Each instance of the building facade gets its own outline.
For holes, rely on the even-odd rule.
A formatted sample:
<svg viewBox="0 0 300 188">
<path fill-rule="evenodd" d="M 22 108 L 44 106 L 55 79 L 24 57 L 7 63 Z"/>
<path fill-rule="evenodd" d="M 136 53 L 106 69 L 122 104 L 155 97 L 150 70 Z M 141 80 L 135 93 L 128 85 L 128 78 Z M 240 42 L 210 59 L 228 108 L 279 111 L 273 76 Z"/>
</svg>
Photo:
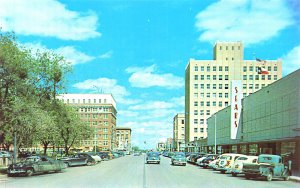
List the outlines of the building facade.
<svg viewBox="0 0 300 188">
<path fill-rule="evenodd" d="M 121 127 L 117 127 L 116 130 L 116 147 L 117 145 L 116 149 L 119 150 L 127 151 L 131 151 L 131 130 L 132 132 L 131 128 Z"/>
<path fill-rule="evenodd" d="M 185 145 L 185 117 L 184 113 L 178 113 L 173 119 L 173 147 L 175 151 L 184 151 Z"/>
<path fill-rule="evenodd" d="M 298 70 L 268 86 L 246 97 L 242 101 L 242 109 L 241 122 L 238 129 L 237 139 L 230 139 L 230 133 L 231 129 L 230 125 L 231 121 L 231 115 L 230 117 L 231 108 L 228 107 L 220 111 L 215 114 L 216 120 L 212 117 L 208 119 L 208 131 L 207 148 L 203 143 L 202 148 L 204 152 L 213 152 L 216 145 L 221 154 L 228 152 L 257 155 L 262 153 L 284 155 L 290 155 L 294 169 L 300 169 L 300 83 L 300 68 Z"/>
<path fill-rule="evenodd" d="M 186 143 L 199 139 L 203 139 L 207 137 L 207 119 L 216 112 L 228 106 L 230 103 L 231 80 L 241 80 L 243 89 L 243 96 L 246 96 L 274 82 L 282 77 L 282 64 L 281 60 L 261 60 L 257 59 L 253 60 L 244 60 L 244 50 L 242 42 L 217 42 L 214 47 L 214 60 L 200 60 L 190 59 L 185 71 L 185 139 Z M 267 71 L 260 75 L 257 70 L 262 68 Z"/>
<path fill-rule="evenodd" d="M 93 131 L 94 130 L 89 140 L 81 140 L 79 148 L 83 151 L 92 151 L 95 146 L 102 151 L 113 151 L 116 147 L 116 123 L 117 115 L 116 104 L 115 100 L 111 94 L 60 94 L 57 98 L 65 103 L 78 109 L 78 114 L 80 118 L 86 125 L 92 127 Z"/>
</svg>

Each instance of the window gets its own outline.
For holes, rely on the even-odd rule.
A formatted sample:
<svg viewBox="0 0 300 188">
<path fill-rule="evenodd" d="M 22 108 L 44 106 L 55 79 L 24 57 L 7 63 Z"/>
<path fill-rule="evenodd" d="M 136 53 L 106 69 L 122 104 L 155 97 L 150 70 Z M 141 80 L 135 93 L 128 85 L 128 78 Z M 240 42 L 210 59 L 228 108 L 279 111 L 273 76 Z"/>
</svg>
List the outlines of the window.
<svg viewBox="0 0 300 188">
<path fill-rule="evenodd" d="M 223 102 L 219 101 L 219 107 L 222 107 L 222 103 Z"/>
<path fill-rule="evenodd" d="M 194 89 L 198 89 L 198 84 L 194 84 Z"/>
<path fill-rule="evenodd" d="M 204 71 L 204 66 L 201 66 L 201 71 Z"/>
<path fill-rule="evenodd" d="M 249 75 L 249 80 L 253 80 L 253 75 Z"/>
<path fill-rule="evenodd" d="M 220 50 L 222 50 L 222 46 L 220 46 Z"/>
<path fill-rule="evenodd" d="M 216 66 L 213 66 L 213 71 L 216 71 L 217 67 L 216 69 Z"/>
<path fill-rule="evenodd" d="M 216 101 L 213 101 L 213 106 L 216 106 Z"/>
<path fill-rule="evenodd" d="M 225 98 L 228 98 L 229 97 L 228 93 L 225 93 Z"/>
<path fill-rule="evenodd" d="M 198 98 L 198 93 L 194 93 L 194 98 Z"/>
<path fill-rule="evenodd" d="M 194 80 L 198 80 L 198 75 L 194 75 Z"/>
<path fill-rule="evenodd" d="M 213 97 L 216 98 L 216 93 L 213 93 Z"/>
<path fill-rule="evenodd" d="M 204 119 L 200 119 L 200 124 L 204 124 Z"/>
<path fill-rule="evenodd" d="M 271 66 L 268 66 L 268 71 L 271 71 Z"/>
<path fill-rule="evenodd" d="M 253 84 L 249 84 L 249 89 L 253 89 Z"/>
<path fill-rule="evenodd" d="M 204 115 L 204 110 L 200 110 L 200 115 Z M 201 120 L 200 121 L 201 123 Z"/>
<path fill-rule="evenodd" d="M 225 84 L 225 89 L 229 89 L 229 88 L 228 84 Z"/>
<path fill-rule="evenodd" d="M 219 93 L 219 98 L 222 98 L 222 93 Z"/>
<path fill-rule="evenodd" d="M 198 124 L 198 119 L 194 119 L 194 124 Z"/>
<path fill-rule="evenodd" d="M 222 84 L 219 84 L 219 89 L 222 89 Z"/>
<path fill-rule="evenodd" d="M 204 101 L 199 102 L 201 103 L 201 106 L 204 106 Z"/>
<path fill-rule="evenodd" d="M 204 80 L 204 75 L 201 75 L 200 79 L 203 80 Z"/>
<path fill-rule="evenodd" d="M 210 93 L 207 93 L 207 98 L 210 98 Z"/>
<path fill-rule="evenodd" d="M 247 95 L 247 93 L 243 93 L 243 97 L 246 97 Z"/>
<path fill-rule="evenodd" d="M 181 120 L 181 124 L 184 124 L 184 120 Z"/>
<path fill-rule="evenodd" d="M 194 71 L 198 71 L 198 66 L 195 66 L 194 69 Z"/>
<path fill-rule="evenodd" d="M 234 50 L 234 46 L 232 46 L 232 50 Z"/>
<path fill-rule="evenodd" d="M 229 106 L 228 105 L 228 102 L 225 102 L 225 107 Z"/>
<path fill-rule="evenodd" d="M 206 115 L 210 115 L 210 110 L 207 110 L 206 113 Z"/>
<path fill-rule="evenodd" d="M 198 106 L 198 102 L 196 100 L 194 103 L 194 106 Z"/>
<path fill-rule="evenodd" d="M 108 139 L 108 134 L 103 134 L 103 139 Z"/>
<path fill-rule="evenodd" d="M 271 80 L 271 75 L 268 75 L 268 80 Z"/>
<path fill-rule="evenodd" d="M 200 87 L 202 89 L 204 89 L 204 84 L 201 84 Z"/>
<path fill-rule="evenodd" d="M 207 72 L 210 72 L 210 66 L 207 66 Z"/>
<path fill-rule="evenodd" d="M 213 84 L 213 89 L 216 89 L 216 84 Z"/>
<path fill-rule="evenodd" d="M 198 115 L 198 110 L 194 110 L 194 115 Z"/>
<path fill-rule="evenodd" d="M 197 137 L 194 137 L 194 141 L 198 140 L 197 139 Z"/>
<path fill-rule="evenodd" d="M 277 80 L 278 79 L 276 74 L 275 76 L 274 74 L 274 80 Z"/>
<path fill-rule="evenodd" d="M 228 50 L 228 46 L 226 46 L 226 50 Z"/>
<path fill-rule="evenodd" d="M 83 99 L 83 103 L 85 103 L 85 99 Z"/>
<path fill-rule="evenodd" d="M 221 74 L 220 76 L 219 74 L 219 80 L 222 80 L 223 79 Z"/>
<path fill-rule="evenodd" d="M 204 98 L 204 93 L 200 93 L 200 97 L 203 98 Z"/>
<path fill-rule="evenodd" d="M 262 84 L 262 88 L 265 87 L 265 84 Z"/>
<path fill-rule="evenodd" d="M 277 71 L 277 66 L 274 66 L 274 71 Z"/>
<path fill-rule="evenodd" d="M 88 103 L 91 103 L 91 99 L 88 99 Z"/>
<path fill-rule="evenodd" d="M 204 132 L 204 128 L 200 128 L 200 132 L 203 133 Z"/>
<path fill-rule="evenodd" d="M 255 80 L 259 80 L 259 75 L 255 75 Z"/>
<path fill-rule="evenodd" d="M 225 66 L 225 71 L 228 72 L 229 71 L 229 67 L 227 66 Z"/>
<path fill-rule="evenodd" d="M 222 71 L 222 66 L 219 66 L 219 71 Z"/>
<path fill-rule="evenodd" d="M 198 132 L 198 128 L 194 128 L 194 133 L 197 133 Z"/>
<path fill-rule="evenodd" d="M 253 71 L 253 66 L 250 66 L 249 69 L 249 71 Z"/>
<path fill-rule="evenodd" d="M 208 101 L 207 100 L 206 106 L 210 106 L 210 102 Z"/>
<path fill-rule="evenodd" d="M 243 75 L 243 80 L 247 80 L 247 75 Z"/>
<path fill-rule="evenodd" d="M 216 80 L 216 75 L 213 75 L 213 80 Z"/>
<path fill-rule="evenodd" d="M 243 66 L 243 72 L 247 72 L 247 67 L 245 66 Z"/>
<path fill-rule="evenodd" d="M 259 89 L 259 84 L 255 84 L 255 89 Z"/>
<path fill-rule="evenodd" d="M 99 99 L 99 103 L 101 103 L 101 99 Z"/>
<path fill-rule="evenodd" d="M 210 89 L 210 84 L 207 84 L 207 89 Z"/>
<path fill-rule="evenodd" d="M 233 60 L 234 60 L 233 56 L 232 59 Z"/>
<path fill-rule="evenodd" d="M 261 75 L 261 79 L 264 80 L 265 80 L 265 75 Z"/>
<path fill-rule="evenodd" d="M 229 80 L 229 75 L 225 75 L 225 80 Z"/>
<path fill-rule="evenodd" d="M 210 80 L 210 75 L 207 75 L 207 80 Z"/>
<path fill-rule="evenodd" d="M 108 132 L 108 128 L 103 128 L 103 132 Z"/>
</svg>

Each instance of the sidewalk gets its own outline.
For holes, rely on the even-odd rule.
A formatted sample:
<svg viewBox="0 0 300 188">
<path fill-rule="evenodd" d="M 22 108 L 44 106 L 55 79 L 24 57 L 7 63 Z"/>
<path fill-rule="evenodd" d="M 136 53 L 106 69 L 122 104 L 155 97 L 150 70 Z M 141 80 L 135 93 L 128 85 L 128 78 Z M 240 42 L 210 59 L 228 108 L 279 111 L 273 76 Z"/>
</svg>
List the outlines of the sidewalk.
<svg viewBox="0 0 300 188">
<path fill-rule="evenodd" d="M 291 181 L 300 182 L 300 172 L 298 171 L 293 171 L 292 176 L 290 176 L 290 179 Z"/>
</svg>

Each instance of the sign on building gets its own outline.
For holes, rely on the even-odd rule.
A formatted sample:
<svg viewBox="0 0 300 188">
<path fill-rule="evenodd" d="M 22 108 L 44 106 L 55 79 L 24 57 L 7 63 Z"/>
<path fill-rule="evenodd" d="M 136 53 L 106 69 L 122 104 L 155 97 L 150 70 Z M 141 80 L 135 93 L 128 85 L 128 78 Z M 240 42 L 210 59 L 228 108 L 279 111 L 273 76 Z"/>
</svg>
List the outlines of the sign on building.
<svg viewBox="0 0 300 188">
<path fill-rule="evenodd" d="M 242 85 L 241 80 L 232 80 L 231 83 L 231 139 L 237 139 L 237 134 L 238 128 L 241 112 L 242 104 L 241 106 L 242 95 L 243 97 L 242 90 Z"/>
</svg>

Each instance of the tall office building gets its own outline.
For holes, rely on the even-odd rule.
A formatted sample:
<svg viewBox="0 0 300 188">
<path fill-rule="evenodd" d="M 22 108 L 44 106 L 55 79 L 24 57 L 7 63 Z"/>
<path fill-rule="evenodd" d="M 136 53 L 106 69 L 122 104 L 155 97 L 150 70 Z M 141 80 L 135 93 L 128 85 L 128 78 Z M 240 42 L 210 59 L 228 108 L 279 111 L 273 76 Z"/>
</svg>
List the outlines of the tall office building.
<svg viewBox="0 0 300 188">
<path fill-rule="evenodd" d="M 242 84 L 243 96 L 246 96 L 281 78 L 282 76 L 282 64 L 281 60 L 263 60 L 259 59 L 251 60 L 244 60 L 244 50 L 242 42 L 217 42 L 214 47 L 214 55 L 213 60 L 200 60 L 190 59 L 186 68 L 185 73 L 185 141 L 188 142 L 207 137 L 207 124 L 206 119 L 216 112 L 231 104 L 230 103 L 231 80 L 241 80 Z"/>
<path fill-rule="evenodd" d="M 121 127 L 117 127 L 116 130 L 116 142 L 117 148 L 118 150 L 131 151 L 131 128 Z"/>
<path fill-rule="evenodd" d="M 177 151 L 184 151 L 185 141 L 185 117 L 184 113 L 178 113 L 173 119 L 173 146 L 176 152 Z"/>
<path fill-rule="evenodd" d="M 111 94 L 60 94 L 57 98 L 62 101 L 68 105 L 73 106 L 78 108 L 78 112 L 80 119 L 84 122 L 94 130 L 89 140 L 82 140 L 79 148 L 85 151 L 92 151 L 96 145 L 101 151 L 105 151 L 114 150 L 116 146 L 116 119 L 117 115 L 116 104 L 115 100 Z"/>
</svg>

